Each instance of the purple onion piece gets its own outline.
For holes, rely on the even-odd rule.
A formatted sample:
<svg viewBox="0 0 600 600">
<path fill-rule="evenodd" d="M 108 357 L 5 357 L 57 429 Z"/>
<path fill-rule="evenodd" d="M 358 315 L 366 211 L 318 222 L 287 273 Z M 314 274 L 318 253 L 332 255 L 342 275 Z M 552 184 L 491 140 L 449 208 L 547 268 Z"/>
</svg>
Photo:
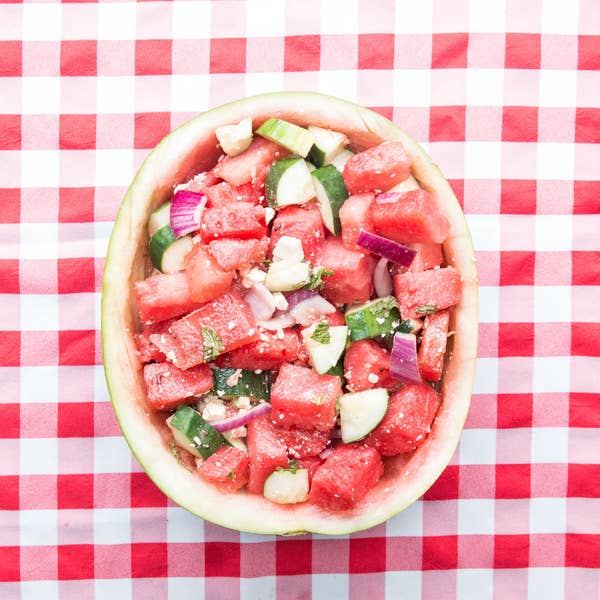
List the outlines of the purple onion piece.
<svg viewBox="0 0 600 600">
<path fill-rule="evenodd" d="M 410 383 L 420 383 L 422 380 L 418 368 L 416 344 L 416 336 L 413 334 L 407 334 L 398 332 L 394 336 L 391 358 L 391 375 L 400 380 Z"/>
<path fill-rule="evenodd" d="M 299 290 L 293 292 L 287 297 L 288 307 L 292 308 L 301 302 L 307 299 L 318 295 L 318 291 L 314 290 L 299 289 Z"/>
<path fill-rule="evenodd" d="M 251 421 L 267 414 L 271 411 L 271 404 L 265 402 L 261 402 L 247 412 L 216 422 L 210 424 L 219 432 L 225 432 L 246 425 Z"/>
<path fill-rule="evenodd" d="M 201 213 L 206 203 L 206 196 L 203 194 L 186 190 L 179 190 L 173 197 L 170 210 L 170 225 L 174 235 L 178 238 L 198 230 L 200 226 Z"/>
<path fill-rule="evenodd" d="M 397 201 L 403 194 L 399 192 L 387 192 L 389 193 L 384 193 L 376 196 L 376 202 L 383 203 L 393 203 Z"/>
<path fill-rule="evenodd" d="M 296 322 L 303 326 L 307 326 L 323 315 L 335 313 L 336 309 L 332 304 L 319 295 L 316 294 L 296 304 L 293 308 L 289 309 L 290 314 L 293 316 Z"/>
<path fill-rule="evenodd" d="M 395 263 L 406 267 L 410 266 L 416 254 L 415 250 L 397 242 L 373 233 L 361 230 L 357 242 L 358 245 Z"/>
<path fill-rule="evenodd" d="M 280 329 L 284 329 L 292 326 L 296 324 L 295 318 L 287 311 L 277 311 L 272 317 L 271 319 L 262 321 L 257 319 L 258 326 L 271 331 L 275 331 Z"/>
<path fill-rule="evenodd" d="M 391 295 L 393 291 L 393 284 L 391 276 L 387 268 L 388 263 L 388 259 L 384 258 L 381 258 L 376 265 L 373 276 L 373 283 L 377 297 L 382 298 Z"/>
</svg>

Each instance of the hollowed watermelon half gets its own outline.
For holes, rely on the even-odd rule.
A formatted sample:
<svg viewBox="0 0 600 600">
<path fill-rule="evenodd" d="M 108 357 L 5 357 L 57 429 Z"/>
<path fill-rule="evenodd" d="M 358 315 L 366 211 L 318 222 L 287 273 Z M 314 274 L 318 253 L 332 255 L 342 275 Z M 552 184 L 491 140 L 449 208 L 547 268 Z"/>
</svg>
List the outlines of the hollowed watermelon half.
<svg viewBox="0 0 600 600">
<path fill-rule="evenodd" d="M 141 166 L 124 199 L 113 229 L 104 273 L 102 307 L 102 337 L 105 372 L 116 416 L 133 453 L 157 486 L 174 501 L 199 517 L 236 530 L 268 534 L 315 532 L 323 534 L 345 534 L 379 524 L 409 506 L 431 486 L 449 462 L 457 445 L 468 410 L 474 373 L 477 343 L 477 279 L 472 243 L 463 213 L 446 179 L 422 148 L 400 128 L 380 115 L 346 101 L 314 93 L 293 92 L 261 95 L 233 102 L 208 111 L 184 124 L 161 141 Z M 445 375 L 442 384 L 442 403 L 428 438 L 414 453 L 386 459 L 385 473 L 373 490 L 351 510 L 334 513 L 324 511 L 313 504 L 274 505 L 261 496 L 244 491 L 226 495 L 178 462 L 170 451 L 168 436 L 160 425 L 160 418 L 147 413 L 142 367 L 136 354 L 134 335 L 139 328 L 133 283 L 144 278 L 148 271 L 148 244 L 146 224 L 149 214 L 171 196 L 174 185 L 185 181 L 195 174 L 213 168 L 218 156 L 215 129 L 251 116 L 254 130 L 269 117 L 276 117 L 303 126 L 310 124 L 342 132 L 349 138 L 352 150 L 361 150 L 388 140 L 401 142 L 414 159 L 411 171 L 421 186 L 432 194 L 450 223 L 450 231 L 444 245 L 446 263 L 457 268 L 461 275 L 461 300 L 452 312 L 450 343 Z"/>
</svg>

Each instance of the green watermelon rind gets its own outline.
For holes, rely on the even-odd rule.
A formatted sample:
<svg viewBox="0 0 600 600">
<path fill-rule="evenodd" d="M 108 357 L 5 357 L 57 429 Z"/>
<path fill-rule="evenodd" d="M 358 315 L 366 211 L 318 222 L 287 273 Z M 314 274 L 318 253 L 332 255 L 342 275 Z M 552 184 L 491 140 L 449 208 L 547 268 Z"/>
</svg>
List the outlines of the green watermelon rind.
<svg viewBox="0 0 600 600">
<path fill-rule="evenodd" d="M 176 503 L 205 520 L 240 531 L 264 534 L 299 534 L 305 532 L 333 535 L 346 534 L 380 524 L 411 505 L 432 485 L 450 461 L 457 445 L 469 407 L 476 360 L 478 311 L 477 280 L 474 252 L 466 220 L 451 188 L 439 169 L 419 145 L 399 127 L 380 115 L 347 101 L 311 92 L 283 92 L 250 97 L 212 109 L 190 120 L 163 139 L 144 161 L 124 197 L 112 233 L 107 255 L 102 288 L 102 344 L 105 374 L 116 418 L 133 453 L 155 484 Z M 147 219 L 150 213 L 170 197 L 174 186 L 200 170 L 210 168 L 217 157 L 217 142 L 214 132 L 218 126 L 238 122 L 246 116 L 252 116 L 254 129 L 267 118 L 275 116 L 304 126 L 310 123 L 346 133 L 355 149 L 361 149 L 388 139 L 401 141 L 414 158 L 412 172 L 422 187 L 433 193 L 452 225 L 444 247 L 447 262 L 460 270 L 462 278 L 462 297 L 453 314 L 451 346 L 442 389 L 443 403 L 428 438 L 409 460 L 399 457 L 388 460 L 385 475 L 363 501 L 350 511 L 331 513 L 309 504 L 279 507 L 259 496 L 242 493 L 225 495 L 177 462 L 155 418 L 146 410 L 144 386 L 133 337 L 137 327 L 137 314 L 132 283 L 144 277 L 147 264 Z"/>
</svg>

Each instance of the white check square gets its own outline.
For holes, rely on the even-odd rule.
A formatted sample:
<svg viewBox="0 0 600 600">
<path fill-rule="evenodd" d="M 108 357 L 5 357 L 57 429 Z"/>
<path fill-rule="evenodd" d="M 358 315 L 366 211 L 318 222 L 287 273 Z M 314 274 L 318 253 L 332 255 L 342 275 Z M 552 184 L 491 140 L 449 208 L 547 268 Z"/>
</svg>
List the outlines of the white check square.
<svg viewBox="0 0 600 600">
<path fill-rule="evenodd" d="M 489 107 L 498 106 L 502 106 L 503 102 L 504 76 L 501 69 L 474 69 L 467 69 L 467 105 L 474 106 L 484 106 Z M 487 9 L 487 3 L 482 5 Z"/>
<path fill-rule="evenodd" d="M 545 600 L 563 600 L 565 597 L 565 569 L 562 567 L 558 568 L 540 567 L 528 568 L 528 594 L 530 598 L 542 598 Z"/>
<path fill-rule="evenodd" d="M 496 286 L 482 286 L 478 288 L 479 296 L 479 319 L 481 323 L 498 323 L 499 319 L 499 288 Z"/>
<path fill-rule="evenodd" d="M 487 0 L 485 3 L 480 0 L 469 0 L 468 7 L 468 28 L 469 32 L 493 33 L 505 33 L 506 21 L 506 5 L 504 0 Z"/>
<path fill-rule="evenodd" d="M 23 3 L 23 40 L 28 41 L 59 41 L 61 38 L 62 14 L 62 7 L 60 3 Z"/>
<path fill-rule="evenodd" d="M 501 144 L 497 142 L 465 142 L 465 178 L 474 179 L 496 179 L 501 177 L 502 156 L 501 152 L 502 148 Z"/>
<path fill-rule="evenodd" d="M 570 143 L 537 143 L 537 178 L 548 180 L 572 180 L 574 175 L 575 155 L 574 145 Z"/>
<path fill-rule="evenodd" d="M 571 215 L 535 215 L 535 246 L 537 251 L 570 251 L 572 248 L 572 236 L 573 224 Z"/>
<path fill-rule="evenodd" d="M 134 173 L 133 152 L 129 149 L 114 149 L 110 150 L 98 149 L 96 152 L 96 186 L 127 186 L 133 178 Z"/>
<path fill-rule="evenodd" d="M 177 2 L 172 5 L 172 25 L 173 37 L 176 39 L 197 39 L 210 38 L 211 14 L 211 2 L 202 1 Z M 267 21 L 270 19 L 265 19 L 265 14 L 270 14 L 257 11 L 261 15 L 262 19 Z"/>
<path fill-rule="evenodd" d="M 397 0 L 395 6 L 396 10 L 395 27 L 395 32 L 398 34 L 404 33 L 409 34 L 417 34 L 421 33 L 428 34 L 432 33 L 433 27 L 433 5 L 432 0 L 422 0 L 418 2 L 414 2 L 410 0 Z"/>
<path fill-rule="evenodd" d="M 577 106 L 577 72 L 574 70 L 555 70 L 546 69 L 540 70 L 539 93 L 539 107 L 564 107 L 569 108 Z"/>
<path fill-rule="evenodd" d="M 21 110 L 23 114 L 59 114 L 61 111 L 61 81 L 59 77 L 26 77 L 21 78 L 22 94 L 22 101 Z M 32 6 L 32 4 L 26 4 L 23 6 Z M 24 186 L 28 184 L 23 183 Z"/>
<path fill-rule="evenodd" d="M 167 540 L 171 543 L 200 543 L 204 542 L 204 525 L 202 521 L 184 509 L 177 507 L 167 507 Z"/>
<path fill-rule="evenodd" d="M 529 529 L 530 533 L 535 534 L 563 533 L 566 531 L 567 519 L 567 500 L 563 498 L 531 498 L 529 502 Z"/>
<path fill-rule="evenodd" d="M 24 546 L 54 546 L 58 543 L 57 530 L 57 510 L 21 510 L 19 513 L 19 522 L 20 544 Z"/>
<path fill-rule="evenodd" d="M 567 286 L 536 286 L 534 289 L 534 318 L 535 322 L 561 322 L 566 323 L 571 321 L 571 288 Z"/>
<path fill-rule="evenodd" d="M 431 102 L 431 75 L 429 70 L 419 69 L 407 69 L 401 70 L 399 69 L 394 71 L 394 105 L 401 107 L 429 107 Z"/>
<path fill-rule="evenodd" d="M 113 437 L 96 437 L 94 440 L 94 473 L 127 473 L 131 471 L 131 452 L 123 437 L 119 436 Z"/>
<path fill-rule="evenodd" d="M 358 0 L 328 0 L 320 4 L 321 10 L 321 35 L 350 34 L 356 34 L 358 30 Z"/>
<path fill-rule="evenodd" d="M 21 403 L 58 403 L 58 389 L 59 369 L 54 366 L 25 366 L 20 368 L 20 397 Z"/>
<path fill-rule="evenodd" d="M 96 78 L 97 90 L 97 96 L 96 101 L 98 113 L 114 114 L 131 113 L 135 113 L 135 78 L 132 76 L 101 76 Z M 117 6 L 113 4 L 101 4 L 101 6 Z"/>
<path fill-rule="evenodd" d="M 131 543 L 131 509 L 127 508 L 120 508 L 116 509 L 93 509 L 94 544 L 126 544 Z"/>
<path fill-rule="evenodd" d="M 136 3 L 108 3 L 102 2 L 98 4 L 98 40 L 132 40 L 136 38 Z"/>
<path fill-rule="evenodd" d="M 201 74 L 199 75 L 173 75 L 171 78 L 171 110 L 174 112 L 196 112 L 204 110 L 208 107 L 209 99 L 209 80 L 207 75 Z"/>
<path fill-rule="evenodd" d="M 457 579 L 456 584 L 456 600 L 492 600 L 494 596 L 494 573 L 492 569 L 457 569 L 456 574 Z"/>
<path fill-rule="evenodd" d="M 56 438 L 24 438 L 19 441 L 20 449 L 20 473 L 23 475 L 43 474 L 44 475 L 54 475 L 57 473 L 58 455 L 58 446 Z"/>
<path fill-rule="evenodd" d="M 492 394 L 498 391 L 498 358 L 477 358 L 476 362 L 475 379 L 474 381 L 473 392 L 479 394 Z"/>
<path fill-rule="evenodd" d="M 416 599 L 422 597 L 421 591 L 422 589 L 422 575 L 420 571 L 387 571 L 385 574 L 385 598 L 397 598 Z"/>
<path fill-rule="evenodd" d="M 59 187 L 59 152 L 52 150 L 23 150 L 21 153 L 21 183 L 23 187 L 37 188 L 44 187 Z"/>
<path fill-rule="evenodd" d="M 57 331 L 59 328 L 59 313 L 58 296 L 50 294 L 24 294 L 20 296 L 21 302 L 21 329 L 24 331 Z"/>
<path fill-rule="evenodd" d="M 205 592 L 204 579 L 200 577 L 176 577 L 170 576 L 168 579 L 168 598 L 179 600 L 204 600 L 205 596 Z M 247 595 L 241 594 L 241 598 L 256 598 L 260 597 L 261 589 L 264 595 L 264 588 L 257 586 L 258 590 L 258 595 Z M 271 596 L 264 596 L 266 598 Z"/>
<path fill-rule="evenodd" d="M 480 499 L 460 499 L 458 502 L 458 535 L 494 535 L 495 506 L 494 500 Z"/>
<path fill-rule="evenodd" d="M 563 392 L 565 393 L 570 391 L 570 357 L 559 357 L 552 356 L 548 357 L 534 357 L 533 362 L 533 393 L 552 392 Z"/>
<path fill-rule="evenodd" d="M 578 9 L 578 0 L 573 0 L 568 6 L 568 10 L 563 0 L 542 0 L 541 23 L 541 30 L 542 34 L 552 34 L 577 35 L 579 30 L 579 17 L 581 13 Z"/>
<path fill-rule="evenodd" d="M 500 243 L 500 220 L 498 215 L 484 214 L 470 214 L 466 216 L 472 236 L 474 247 L 476 251 L 499 251 L 501 246 Z"/>
<path fill-rule="evenodd" d="M 94 579 L 95 593 L 95 598 L 99 600 L 116 600 L 132 598 L 132 580 L 128 578 L 126 579 Z M 204 600 L 200 597 L 199 595 L 199 600 Z"/>
<path fill-rule="evenodd" d="M 54 600 L 59 598 L 59 592 L 58 581 L 22 581 L 20 585 L 21 593 L 20 600 Z M 4 597 L 7 600 L 12 596 Z"/>
<path fill-rule="evenodd" d="M 462 433 L 459 446 L 459 460 L 461 465 L 475 465 L 496 464 L 496 429 L 465 429 Z"/>
<path fill-rule="evenodd" d="M 312 600 L 332 600 L 333 597 L 342 598 L 349 598 L 349 579 L 348 575 L 340 573 L 334 573 L 330 574 L 312 574 Z M 248 598 L 259 598 L 260 596 L 248 596 Z M 272 598 L 266 595 L 265 595 L 266 598 Z M 275 595 L 271 596 L 274 600 Z"/>
<path fill-rule="evenodd" d="M 532 428 L 531 433 L 531 463 L 564 463 L 568 462 L 569 456 L 568 441 L 569 433 L 567 428 Z"/>
<path fill-rule="evenodd" d="M 386 532 L 388 536 L 398 536 L 402 537 L 409 536 L 422 536 L 423 532 L 423 503 L 420 499 L 405 510 L 388 520 L 386 524 Z"/>
<path fill-rule="evenodd" d="M 240 578 L 240 600 L 252 600 L 256 598 L 265 598 L 265 600 L 275 600 L 277 596 L 276 591 L 276 576 L 267 576 L 263 577 L 255 577 L 257 578 L 244 577 Z M 313 582 L 313 600 L 315 597 L 315 586 Z M 180 598 L 177 596 L 173 596 L 173 598 Z M 192 600 L 196 600 L 195 596 Z"/>
</svg>

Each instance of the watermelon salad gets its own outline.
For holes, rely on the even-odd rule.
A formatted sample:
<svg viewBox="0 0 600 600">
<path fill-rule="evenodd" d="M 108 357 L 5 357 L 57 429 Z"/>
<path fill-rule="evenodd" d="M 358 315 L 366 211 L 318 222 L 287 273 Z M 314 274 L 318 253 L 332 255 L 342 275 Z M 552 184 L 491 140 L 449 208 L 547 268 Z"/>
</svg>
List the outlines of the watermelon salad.
<svg viewBox="0 0 600 600">
<path fill-rule="evenodd" d="M 385 141 L 366 147 L 351 143 L 344 132 L 310 124 L 301 126 L 275 116 L 264 119 L 255 130 L 250 117 L 215 128 L 221 154 L 209 168 L 176 183 L 166 201 L 147 217 L 149 265 L 134 285 L 140 327 L 134 338 L 143 373 L 146 406 L 181 464 L 222 493 L 258 495 L 278 505 L 310 504 L 330 513 L 348 512 L 366 501 L 393 458 L 403 454 L 406 461 L 427 439 L 442 403 L 441 389 L 454 308 L 461 299 L 462 273 L 445 256 L 443 245 L 450 232 L 450 222 L 432 191 L 421 188 L 412 173 L 414 158 L 401 141 Z"/>
</svg>

